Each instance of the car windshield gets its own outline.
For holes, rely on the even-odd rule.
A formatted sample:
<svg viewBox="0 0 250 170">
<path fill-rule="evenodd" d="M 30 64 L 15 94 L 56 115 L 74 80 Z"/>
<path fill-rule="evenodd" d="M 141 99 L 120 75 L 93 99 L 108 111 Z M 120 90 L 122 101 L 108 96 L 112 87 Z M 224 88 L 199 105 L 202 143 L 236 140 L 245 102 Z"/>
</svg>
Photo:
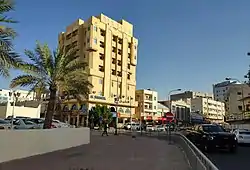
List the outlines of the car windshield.
<svg viewBox="0 0 250 170">
<path fill-rule="evenodd" d="M 204 125 L 203 128 L 204 131 L 207 132 L 225 132 L 225 131 L 221 126 L 211 125 Z"/>
<path fill-rule="evenodd" d="M 250 135 L 250 131 L 240 131 L 239 134 L 246 135 Z"/>
</svg>

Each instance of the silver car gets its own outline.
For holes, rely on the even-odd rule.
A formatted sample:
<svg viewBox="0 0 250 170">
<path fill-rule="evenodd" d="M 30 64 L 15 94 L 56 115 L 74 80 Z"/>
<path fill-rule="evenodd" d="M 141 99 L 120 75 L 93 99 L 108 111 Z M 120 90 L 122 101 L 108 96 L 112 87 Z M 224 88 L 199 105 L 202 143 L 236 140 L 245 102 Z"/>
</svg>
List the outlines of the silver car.
<svg viewBox="0 0 250 170">
<path fill-rule="evenodd" d="M 7 121 L 3 119 L 0 119 L 0 127 L 1 131 L 3 129 L 10 129 L 11 128 L 11 124 Z"/>
</svg>

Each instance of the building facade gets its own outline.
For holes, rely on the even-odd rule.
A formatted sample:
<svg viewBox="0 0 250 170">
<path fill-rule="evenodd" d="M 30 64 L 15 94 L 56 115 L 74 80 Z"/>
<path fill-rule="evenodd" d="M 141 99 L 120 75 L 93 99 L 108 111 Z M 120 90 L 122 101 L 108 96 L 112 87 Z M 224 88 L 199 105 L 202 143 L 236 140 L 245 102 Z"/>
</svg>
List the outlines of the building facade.
<svg viewBox="0 0 250 170">
<path fill-rule="evenodd" d="M 220 123 L 224 122 L 225 110 L 225 106 L 223 102 L 212 100 L 214 99 L 204 98 L 193 98 L 195 99 L 191 99 L 191 112 L 197 112 L 201 114 L 207 119 L 212 122 L 216 123 Z"/>
<path fill-rule="evenodd" d="M 15 90 L 15 93 L 19 93 L 19 96 L 17 98 L 18 101 L 31 101 L 36 99 L 36 95 L 35 92 L 30 92 L 26 90 Z M 10 96 L 10 93 L 14 91 L 7 89 L 0 89 L 0 103 L 7 103 L 9 101 L 13 101 L 13 97 Z"/>
<path fill-rule="evenodd" d="M 213 99 L 213 94 L 201 92 L 185 91 L 185 92 L 174 94 L 170 96 L 170 98 L 172 101 L 183 100 L 191 99 L 196 98 L 206 98 Z"/>
<path fill-rule="evenodd" d="M 157 115 L 158 107 L 158 92 L 148 89 L 147 90 L 143 89 L 141 90 L 136 90 L 136 95 L 135 99 L 138 103 L 138 107 L 136 109 L 136 114 L 138 119 L 147 120 L 157 120 L 158 118 L 158 113 Z"/>
<path fill-rule="evenodd" d="M 162 118 L 163 117 L 169 112 L 169 108 L 160 103 L 158 103 L 157 116 L 158 118 Z"/>
<path fill-rule="evenodd" d="M 178 122 L 183 123 L 189 123 L 190 121 L 190 106 L 186 101 L 182 100 L 177 100 L 175 101 L 171 101 L 171 112 L 175 115 L 175 119 L 176 118 Z M 160 101 L 158 102 L 164 105 L 169 108 L 170 108 L 170 101 Z"/>
<path fill-rule="evenodd" d="M 213 91 L 214 99 L 217 101 L 225 102 L 225 98 L 231 85 L 234 84 L 242 84 L 236 81 L 228 80 L 230 81 L 224 81 L 220 83 L 214 84 L 213 85 Z"/>
<path fill-rule="evenodd" d="M 77 53 L 88 66 L 86 70 L 88 77 L 86 77 L 94 87 L 91 89 L 91 93 L 88 98 L 82 103 L 71 102 L 68 107 L 69 109 L 76 105 L 79 108 L 85 108 L 85 110 L 89 110 L 97 104 L 104 104 L 110 106 L 112 111 L 118 111 L 119 123 L 130 117 L 130 112 L 135 113 L 135 107 L 137 107 L 137 103 L 135 101 L 136 77 L 136 68 L 138 56 L 137 55 L 138 41 L 133 34 L 133 25 L 125 20 L 115 21 L 108 17 L 102 14 L 98 16 L 92 16 L 86 21 L 79 19 L 67 27 L 65 32 L 60 33 L 59 38 L 59 46 L 66 49 L 73 48 L 77 49 Z"/>
<path fill-rule="evenodd" d="M 229 117 L 236 118 L 240 117 L 238 116 L 243 114 L 241 113 L 247 110 L 243 110 L 247 107 L 245 106 L 249 103 L 246 103 L 244 99 L 243 101 L 242 99 L 249 96 L 250 94 L 250 87 L 246 84 L 231 84 L 228 88 L 227 93 L 225 93 L 224 98 L 226 114 L 227 119 Z"/>
</svg>

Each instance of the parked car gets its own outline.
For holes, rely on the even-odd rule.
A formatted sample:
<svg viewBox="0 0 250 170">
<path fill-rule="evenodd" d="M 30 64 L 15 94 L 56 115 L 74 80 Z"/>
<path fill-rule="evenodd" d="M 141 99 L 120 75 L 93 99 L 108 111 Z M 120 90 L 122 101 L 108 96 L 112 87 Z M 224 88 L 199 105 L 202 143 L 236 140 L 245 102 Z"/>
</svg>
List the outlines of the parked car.
<svg viewBox="0 0 250 170">
<path fill-rule="evenodd" d="M 155 131 L 155 127 L 152 125 L 146 125 L 146 131 Z"/>
<path fill-rule="evenodd" d="M 39 126 L 33 122 L 29 121 L 25 119 L 14 119 L 13 122 L 13 128 L 16 129 L 39 129 Z"/>
<path fill-rule="evenodd" d="M 237 150 L 237 139 L 235 135 L 229 132 L 226 132 L 221 126 L 213 124 L 202 124 L 194 127 L 194 130 L 190 131 L 186 134 L 187 138 L 191 140 L 191 142 L 192 142 L 203 150 L 207 152 L 211 151 L 215 149 L 227 149 L 231 152 L 236 152 Z"/>
<path fill-rule="evenodd" d="M 135 122 L 131 122 L 133 123 L 128 123 L 124 125 L 124 129 L 129 130 L 131 130 L 132 127 L 132 130 L 140 130 L 140 124 Z"/>
<path fill-rule="evenodd" d="M 72 127 L 71 125 L 67 124 L 68 123 L 61 122 L 58 120 L 53 119 L 52 121 L 51 128 L 67 128 Z M 35 123 L 42 129 L 44 124 L 45 119 L 43 118 L 29 118 L 25 120 L 31 121 Z"/>
<path fill-rule="evenodd" d="M 0 130 L 6 129 L 10 129 L 11 128 L 11 124 L 7 121 L 3 119 L 0 119 Z"/>
<path fill-rule="evenodd" d="M 156 131 L 163 132 L 161 131 L 165 131 L 165 129 L 164 125 L 157 125 L 156 127 Z"/>
<path fill-rule="evenodd" d="M 250 144 L 250 131 L 246 129 L 237 129 L 233 132 L 236 136 L 238 144 Z"/>
</svg>

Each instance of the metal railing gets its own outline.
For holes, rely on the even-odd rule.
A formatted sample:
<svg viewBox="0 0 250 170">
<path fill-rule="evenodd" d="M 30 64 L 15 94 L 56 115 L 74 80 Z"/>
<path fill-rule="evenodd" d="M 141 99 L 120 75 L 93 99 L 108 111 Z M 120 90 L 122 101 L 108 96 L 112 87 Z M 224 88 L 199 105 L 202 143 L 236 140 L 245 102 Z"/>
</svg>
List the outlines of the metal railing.
<svg viewBox="0 0 250 170">
<path fill-rule="evenodd" d="M 207 156 L 202 153 L 193 143 L 182 134 L 177 132 L 174 132 L 172 136 L 172 140 L 173 140 L 175 144 L 179 145 L 184 151 L 186 155 L 193 170 L 219 170 L 207 157 Z"/>
</svg>

